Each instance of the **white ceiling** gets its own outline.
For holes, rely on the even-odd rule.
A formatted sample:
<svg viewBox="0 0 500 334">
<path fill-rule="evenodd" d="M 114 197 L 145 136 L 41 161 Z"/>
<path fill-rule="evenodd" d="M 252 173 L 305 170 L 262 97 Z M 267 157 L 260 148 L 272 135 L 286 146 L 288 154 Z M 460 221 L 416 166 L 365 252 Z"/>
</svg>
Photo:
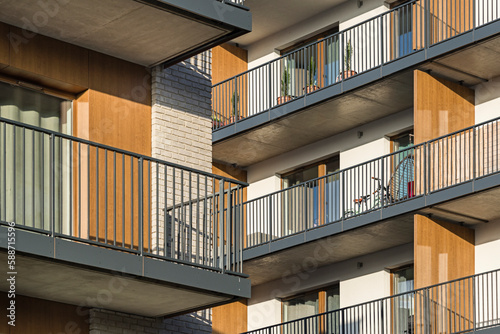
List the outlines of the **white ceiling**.
<svg viewBox="0 0 500 334">
<path fill-rule="evenodd" d="M 245 6 L 249 7 L 252 14 L 252 32 L 242 36 L 233 41 L 243 46 L 247 46 L 267 36 L 271 35 L 287 28 L 299 22 L 306 20 L 319 14 L 347 0 L 245 0 Z"/>
</svg>

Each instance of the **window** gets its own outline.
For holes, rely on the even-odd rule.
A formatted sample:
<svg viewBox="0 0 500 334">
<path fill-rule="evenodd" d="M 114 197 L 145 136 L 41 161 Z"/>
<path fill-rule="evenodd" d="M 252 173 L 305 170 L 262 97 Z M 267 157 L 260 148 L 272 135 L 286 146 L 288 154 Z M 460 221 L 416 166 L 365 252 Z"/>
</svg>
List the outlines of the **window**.
<svg viewBox="0 0 500 334">
<path fill-rule="evenodd" d="M 0 175 L 7 176 L 0 179 L 0 187 L 5 193 L 6 201 L 0 201 L 0 220 L 21 222 L 26 226 L 49 229 L 49 210 L 44 209 L 50 205 L 50 150 L 51 144 L 49 135 L 27 130 L 4 123 L 0 128 L 0 155 L 6 157 L 5 161 L 0 164 Z M 71 124 L 72 102 L 44 94 L 40 91 L 32 90 L 0 82 L 0 117 L 34 126 L 67 134 L 71 134 Z M 69 158 L 70 142 L 58 140 L 53 143 L 54 152 L 59 152 L 53 156 L 54 166 L 63 166 L 56 170 L 53 176 L 53 193 L 55 210 L 62 213 L 54 217 L 57 228 L 68 229 L 70 216 L 69 208 L 71 195 L 68 182 L 61 181 L 70 177 L 69 163 L 60 160 Z"/>
<path fill-rule="evenodd" d="M 413 129 L 399 134 L 391 138 L 391 152 L 397 152 L 392 157 L 391 161 L 392 167 L 392 174 L 388 184 L 391 197 L 393 201 L 400 201 L 415 196 L 414 177 L 414 161 L 413 150 L 409 148 L 413 147 Z"/>
<path fill-rule="evenodd" d="M 282 189 L 292 188 L 288 191 L 284 191 L 282 198 L 283 218 L 283 228 L 282 233 L 286 235 L 298 232 L 304 229 L 306 222 L 309 227 L 315 227 L 325 223 L 329 223 L 340 219 L 340 182 L 337 175 L 332 175 L 323 177 L 339 170 L 339 157 L 337 155 L 329 159 L 297 169 L 282 176 Z M 296 219 L 297 217 L 305 219 Z"/>
<path fill-rule="evenodd" d="M 331 28 L 295 43 L 286 47 L 281 50 L 281 55 L 289 54 L 281 65 L 281 74 L 286 70 L 290 76 L 289 91 L 291 96 L 298 96 L 302 95 L 307 87 L 322 86 L 332 84 L 339 72 L 339 63 L 338 36 L 332 37 L 327 39 L 323 42 L 313 45 L 301 50 L 301 48 L 324 38 L 338 32 L 338 23 L 335 27 Z"/>
<path fill-rule="evenodd" d="M 414 269 L 413 265 L 410 265 L 393 270 L 391 274 L 391 295 L 403 294 L 393 299 L 394 317 L 393 324 L 394 333 L 405 333 L 409 334 L 413 333 L 414 309 L 414 301 L 413 294 L 407 292 L 414 290 Z"/>
<path fill-rule="evenodd" d="M 282 317 L 284 322 L 300 319 L 305 317 L 336 310 L 340 308 L 340 296 L 339 285 L 337 284 L 329 287 L 298 295 L 282 300 Z"/>
<path fill-rule="evenodd" d="M 409 5 L 401 7 L 395 11 L 393 18 L 396 21 L 394 25 L 396 31 L 394 33 L 395 40 L 393 40 L 394 46 L 395 57 L 401 57 L 407 55 L 413 51 L 413 35 L 412 28 L 413 6 Z M 391 9 L 410 1 L 406 0 L 402 1 L 396 1 L 391 5 Z"/>
</svg>

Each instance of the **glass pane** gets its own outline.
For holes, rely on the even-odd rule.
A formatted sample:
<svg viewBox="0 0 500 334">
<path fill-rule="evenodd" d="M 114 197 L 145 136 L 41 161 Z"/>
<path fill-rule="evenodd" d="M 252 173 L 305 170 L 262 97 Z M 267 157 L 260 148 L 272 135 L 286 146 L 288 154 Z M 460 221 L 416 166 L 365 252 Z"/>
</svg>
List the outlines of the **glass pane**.
<svg viewBox="0 0 500 334">
<path fill-rule="evenodd" d="M 317 166 L 314 166 L 307 168 L 291 174 L 287 176 L 283 177 L 283 184 L 284 188 L 287 188 L 304 182 L 318 177 L 318 168 Z"/>
<path fill-rule="evenodd" d="M 393 284 L 394 294 L 403 294 L 394 298 L 394 325 L 397 333 L 412 333 L 414 317 L 414 302 L 413 293 L 405 293 L 414 290 L 414 270 L 413 266 L 398 270 L 393 273 Z"/>
<path fill-rule="evenodd" d="M 0 175 L 5 175 L 0 180 L 0 187 L 5 193 L 6 201 L 0 201 L 0 221 L 14 221 L 18 224 L 48 230 L 50 219 L 50 197 L 51 181 L 50 170 L 51 166 L 50 151 L 52 146 L 54 151 L 52 161 L 54 167 L 53 180 L 53 210 L 58 213 L 54 217 L 57 232 L 64 232 L 68 230 L 70 217 L 69 208 L 70 199 L 69 182 L 70 172 L 69 155 L 70 145 L 68 141 L 56 140 L 52 143 L 49 135 L 4 123 L 0 128 L 0 157 L 6 157 L 5 161 L 0 161 Z M 50 130 L 71 134 L 71 101 L 64 100 L 35 91 L 3 83 L 0 83 L 0 117 Z"/>
<path fill-rule="evenodd" d="M 311 293 L 305 294 L 283 302 L 283 318 L 284 322 L 298 319 L 309 316 L 314 315 L 318 313 L 318 292 Z"/>
</svg>

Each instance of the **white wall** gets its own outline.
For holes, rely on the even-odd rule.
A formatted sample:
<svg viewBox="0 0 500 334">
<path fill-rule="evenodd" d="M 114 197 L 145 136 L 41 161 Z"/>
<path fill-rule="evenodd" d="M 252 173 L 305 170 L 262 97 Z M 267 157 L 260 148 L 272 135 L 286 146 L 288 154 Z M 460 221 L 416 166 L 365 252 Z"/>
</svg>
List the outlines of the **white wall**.
<svg viewBox="0 0 500 334">
<path fill-rule="evenodd" d="M 500 269 L 500 219 L 495 221 L 491 221 L 485 224 L 480 224 L 475 226 L 475 273 L 480 273 L 496 269 Z"/>
<path fill-rule="evenodd" d="M 274 50 L 281 46 L 300 41 L 305 36 L 310 36 L 324 28 L 338 22 L 341 30 L 354 25 L 389 9 L 384 6 L 384 1 L 378 0 L 364 0 L 361 8 L 357 8 L 357 2 L 350 0 L 345 2 L 322 13 L 313 17 L 297 23 L 279 32 L 269 36 L 251 45 L 245 46 L 248 51 L 249 69 L 265 62 L 264 59 L 269 59 L 269 55 L 276 51 Z"/>
<path fill-rule="evenodd" d="M 396 247 L 322 267 L 315 266 L 316 256 L 322 256 L 323 252 L 333 251 L 333 247 L 326 241 L 317 241 L 319 252 L 313 252 L 312 256 L 304 257 L 301 267 L 302 271 L 297 268 L 291 268 L 283 273 L 280 279 L 257 286 L 252 287 L 252 297 L 248 302 L 248 330 L 255 329 L 281 323 L 281 305 L 280 298 L 288 297 L 303 292 L 309 291 L 337 283 L 340 283 L 340 301 L 341 307 L 349 306 L 376 299 L 390 295 L 390 278 L 389 269 L 413 262 L 413 243 Z M 362 262 L 363 266 L 358 269 L 358 262 Z"/>
<path fill-rule="evenodd" d="M 413 110 L 409 109 L 345 132 L 272 158 L 248 167 L 247 172 L 247 178 L 250 185 L 248 189 L 248 196 L 249 200 L 280 189 L 280 184 L 277 180 L 276 173 L 282 173 L 323 159 L 336 153 L 340 153 L 340 167 L 344 168 L 389 153 L 389 142 L 384 136 L 407 129 L 413 125 Z M 363 132 L 363 136 L 358 139 L 358 131 Z"/>
<path fill-rule="evenodd" d="M 500 117 L 500 77 L 496 77 L 491 79 L 487 82 L 479 84 L 474 87 L 475 91 L 475 123 L 477 124 L 495 118 Z"/>
</svg>

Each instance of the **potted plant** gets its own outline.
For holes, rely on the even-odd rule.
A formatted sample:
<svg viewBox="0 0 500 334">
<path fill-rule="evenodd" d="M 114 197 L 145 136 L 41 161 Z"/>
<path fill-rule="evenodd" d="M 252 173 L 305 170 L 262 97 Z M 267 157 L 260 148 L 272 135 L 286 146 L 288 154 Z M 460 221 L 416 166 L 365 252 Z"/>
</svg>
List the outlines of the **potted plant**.
<svg viewBox="0 0 500 334">
<path fill-rule="evenodd" d="M 219 117 L 217 113 L 214 111 L 212 111 L 212 128 L 215 129 L 216 129 L 225 125 L 221 117 Z"/>
<path fill-rule="evenodd" d="M 308 71 L 307 84 L 305 88 L 304 89 L 306 93 L 307 94 L 316 90 L 320 88 L 316 84 L 316 78 L 315 80 L 317 69 L 314 58 L 312 55 L 308 66 Z"/>
<path fill-rule="evenodd" d="M 289 70 L 285 67 L 285 69 L 282 75 L 281 82 L 281 96 L 277 98 L 277 103 L 280 104 L 290 101 L 292 98 L 289 93 L 290 79 L 290 74 Z"/>
<path fill-rule="evenodd" d="M 344 60 L 344 71 L 340 73 L 340 74 L 337 78 L 337 82 L 345 78 L 348 78 L 357 74 L 357 72 L 353 70 L 352 69 L 352 58 L 353 50 L 350 38 L 346 45 Z"/>
<path fill-rule="evenodd" d="M 238 95 L 237 91 L 233 91 L 233 93 L 231 99 L 231 113 L 230 122 L 233 123 L 238 119 L 239 120 L 240 118 L 238 117 L 239 109 L 239 93 Z"/>
</svg>

